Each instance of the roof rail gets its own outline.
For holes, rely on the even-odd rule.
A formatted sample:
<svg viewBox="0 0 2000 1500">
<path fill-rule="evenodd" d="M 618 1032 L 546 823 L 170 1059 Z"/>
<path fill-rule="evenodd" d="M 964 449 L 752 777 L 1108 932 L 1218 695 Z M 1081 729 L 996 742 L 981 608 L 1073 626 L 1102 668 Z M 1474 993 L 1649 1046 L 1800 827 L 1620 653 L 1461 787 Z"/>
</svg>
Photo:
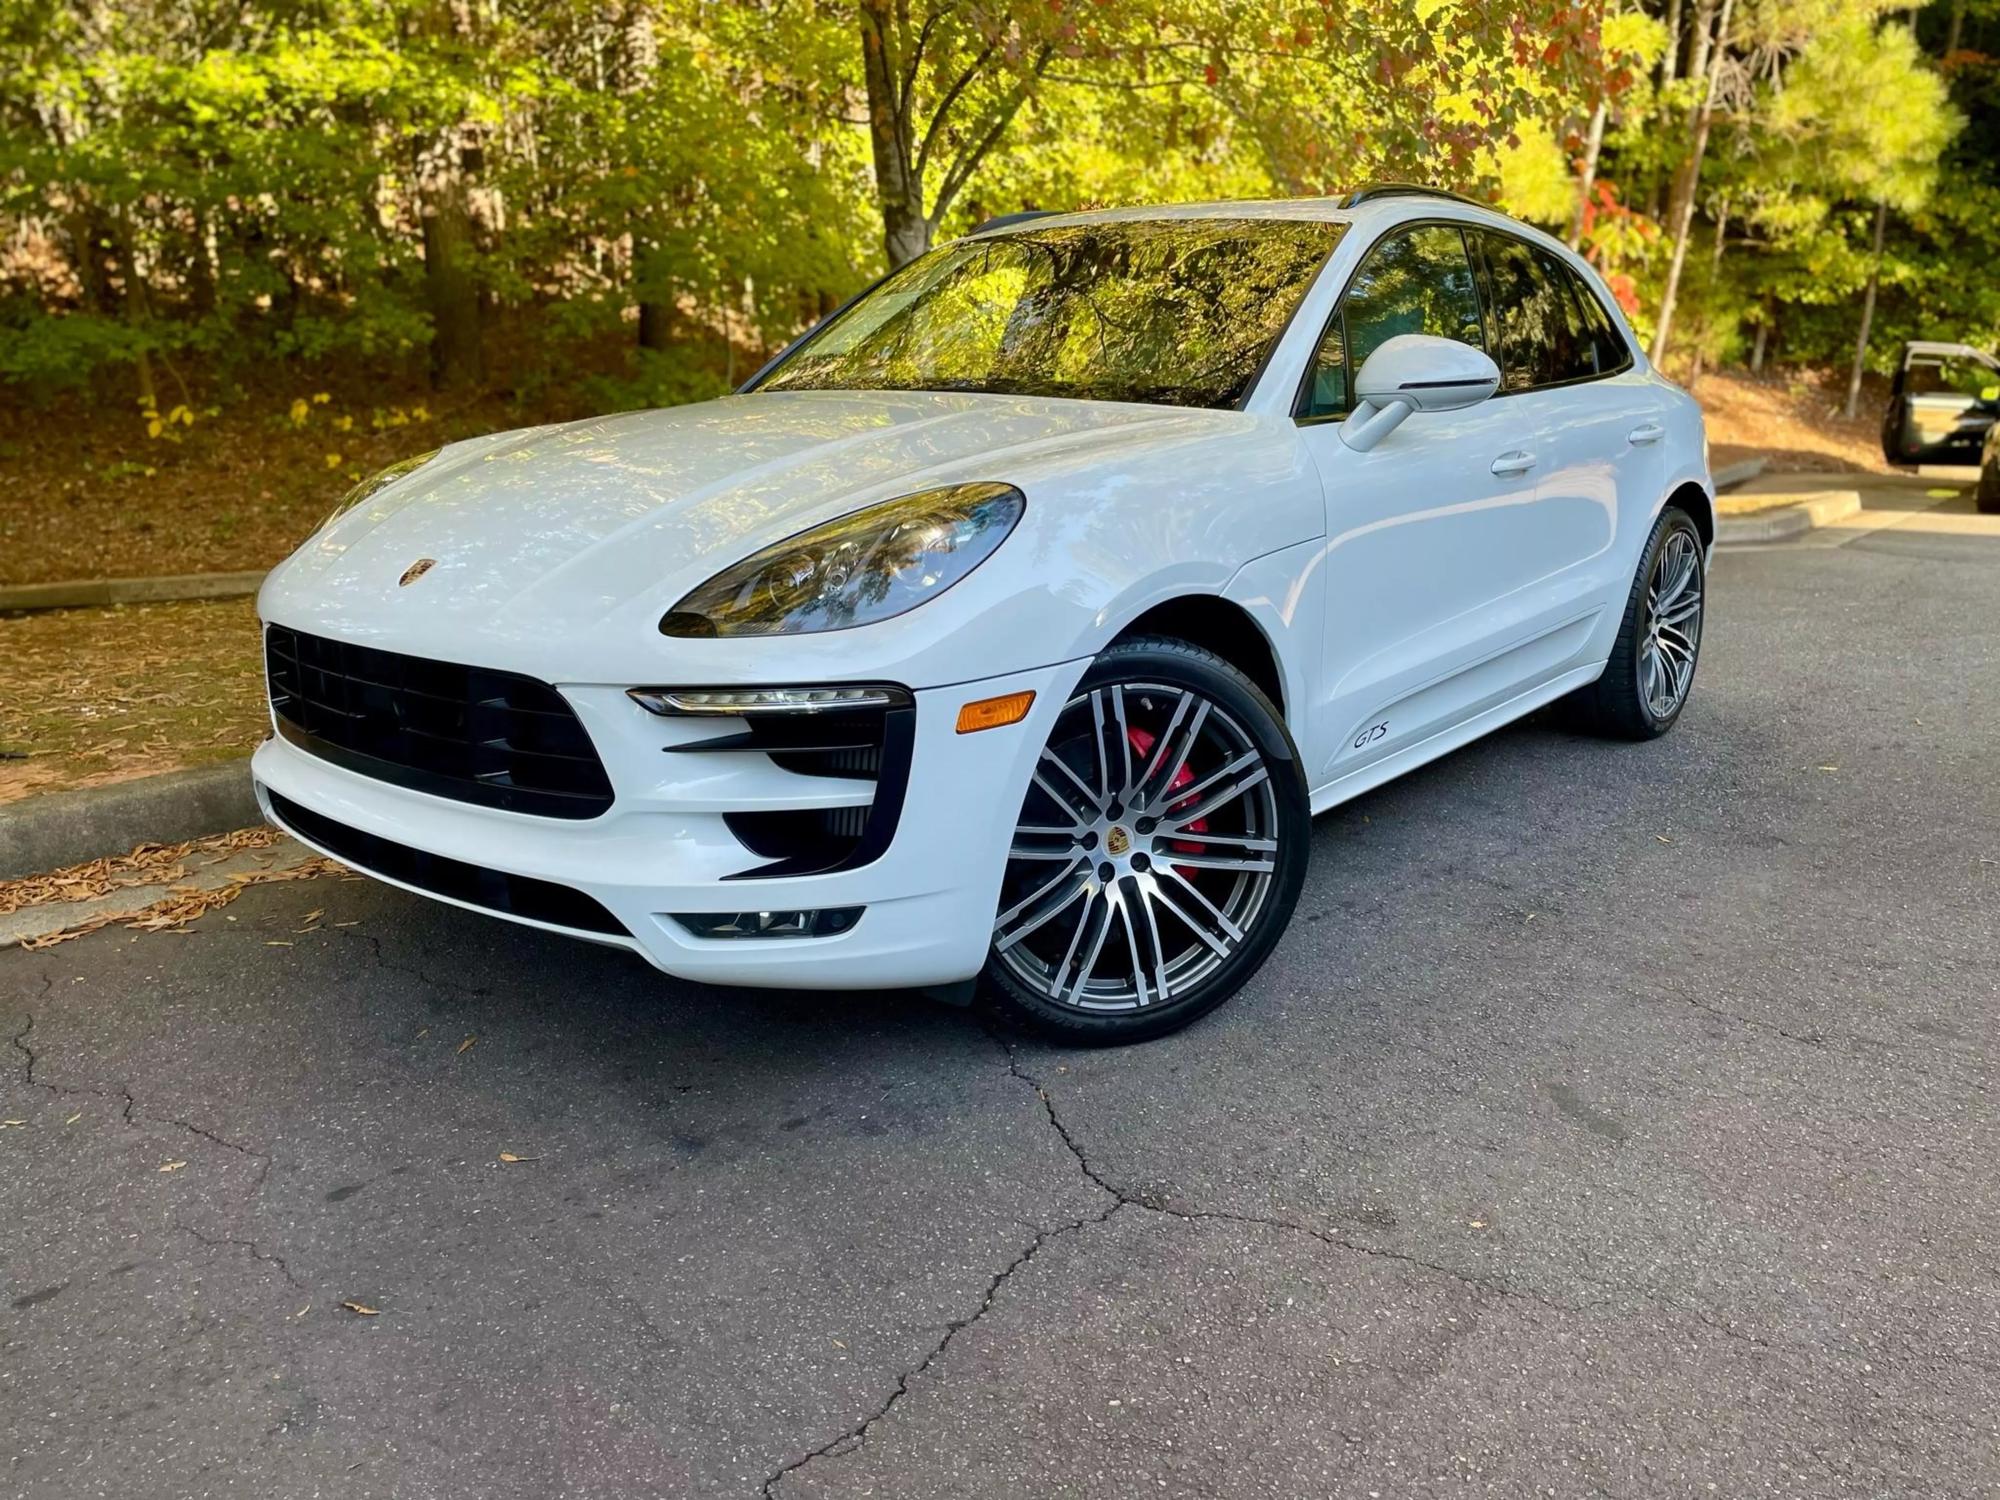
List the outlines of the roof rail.
<svg viewBox="0 0 2000 1500">
<path fill-rule="evenodd" d="M 1352 209 L 1368 202 L 1383 198 L 1407 196 L 1437 197 L 1477 207 L 1491 209 L 1493 205 L 1456 192 L 1424 185 L 1398 182 L 1366 183 L 1350 192 L 1338 205 L 1341 209 Z"/>
<path fill-rule="evenodd" d="M 1026 210 L 993 217 L 981 222 L 968 233 L 972 235 L 977 235 L 1029 221 L 1053 216 L 1060 211 L 1053 210 Z"/>
</svg>

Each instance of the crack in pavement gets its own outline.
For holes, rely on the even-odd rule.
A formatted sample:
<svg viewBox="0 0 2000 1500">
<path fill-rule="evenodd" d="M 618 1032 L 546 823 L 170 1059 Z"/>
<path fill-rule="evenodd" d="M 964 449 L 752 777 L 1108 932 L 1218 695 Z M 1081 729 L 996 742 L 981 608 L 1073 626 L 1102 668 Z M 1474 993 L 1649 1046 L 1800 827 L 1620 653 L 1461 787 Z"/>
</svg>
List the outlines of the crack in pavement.
<svg viewBox="0 0 2000 1500">
<path fill-rule="evenodd" d="M 1497 1296 L 1522 1298 L 1566 1314 L 1581 1311 L 1499 1277 L 1484 1276 L 1393 1249 L 1356 1240 L 1294 1220 L 1215 1209 L 1186 1208 L 1130 1194 L 1104 1177 L 1091 1163 L 1057 1112 L 1044 1086 L 1021 1068 L 1013 1045 L 995 1037 L 1006 1050 L 1008 1073 L 1033 1087 L 1049 1121 L 1089 1181 L 1116 1198 L 1121 1205 L 1189 1222 L 1224 1221 L 1305 1235 L 1333 1248 L 1398 1262 L 1453 1279 L 1469 1287 Z"/>
<path fill-rule="evenodd" d="M 781 1466 L 764 1480 L 759 1493 L 768 1500 L 776 1495 L 779 1483 L 818 1459 L 842 1455 L 863 1445 L 871 1429 L 888 1415 L 909 1392 L 912 1383 L 940 1357 L 959 1334 L 979 1321 L 992 1307 L 1001 1287 L 1054 1240 L 1089 1226 L 1102 1223 L 1128 1205 L 1115 1199 L 1102 1213 L 1038 1232 L 1025 1250 L 991 1278 L 977 1308 L 968 1316 L 948 1322 L 943 1334 L 922 1358 L 898 1375 L 894 1388 L 877 1408 L 830 1441 Z"/>
<path fill-rule="evenodd" d="M 307 1290 L 306 1284 L 293 1273 L 284 1257 L 273 1252 L 264 1251 L 256 1241 L 229 1236 L 209 1236 L 187 1224 L 174 1220 L 172 1227 L 205 1245 L 215 1248 L 233 1246 L 245 1249 L 253 1259 L 274 1265 L 289 1283 L 296 1289 Z"/>
<path fill-rule="evenodd" d="M 1124 1191 L 1098 1171 L 1061 1117 L 1047 1091 L 1035 1077 L 1022 1069 L 1013 1044 L 989 1032 L 1005 1054 L 1008 1074 L 1032 1087 L 1045 1117 L 1087 1181 L 1111 1200 L 1104 1210 L 1046 1230 L 1038 1230 L 1027 1248 L 990 1280 L 974 1311 L 947 1324 L 942 1335 L 920 1359 L 900 1373 L 883 1403 L 834 1438 L 783 1465 L 763 1480 L 759 1493 L 768 1500 L 776 1496 L 778 1487 L 790 1476 L 822 1458 L 843 1456 L 863 1446 L 871 1430 L 894 1410 L 914 1384 L 945 1352 L 960 1334 L 980 1321 L 991 1310 L 1006 1283 L 1055 1240 L 1107 1222 L 1125 1209 L 1154 1214 L 1180 1222 L 1223 1221 L 1304 1235 L 1331 1247 L 1406 1264 L 1448 1278 L 1488 1295 L 1522 1298 L 1564 1313 L 1578 1311 L 1531 1291 L 1403 1253 L 1357 1242 L 1296 1222 L 1216 1210 L 1183 1209 L 1148 1201 Z"/>
<path fill-rule="evenodd" d="M 230 1139 L 194 1122 L 140 1110 L 136 1097 L 128 1084 L 120 1084 L 115 1090 L 103 1087 L 49 1082 L 35 1076 L 41 1058 L 27 1042 L 34 1029 L 34 1016 L 30 1012 L 22 1029 L 12 1037 L 12 1045 L 24 1057 L 24 1083 L 57 1095 L 123 1099 L 121 1118 L 124 1125 L 135 1129 L 141 1119 L 183 1130 L 259 1163 L 251 1191 L 253 1195 L 262 1188 L 275 1162 L 269 1154 Z"/>
<path fill-rule="evenodd" d="M 385 955 L 380 937 L 370 932 L 350 929 L 338 929 L 343 939 L 364 941 L 372 948 L 375 967 L 412 978 L 435 990 L 448 990 L 475 997 L 490 997 L 495 993 L 490 987 L 470 984 L 459 980 L 437 978 L 417 967 L 392 960 Z"/>
</svg>

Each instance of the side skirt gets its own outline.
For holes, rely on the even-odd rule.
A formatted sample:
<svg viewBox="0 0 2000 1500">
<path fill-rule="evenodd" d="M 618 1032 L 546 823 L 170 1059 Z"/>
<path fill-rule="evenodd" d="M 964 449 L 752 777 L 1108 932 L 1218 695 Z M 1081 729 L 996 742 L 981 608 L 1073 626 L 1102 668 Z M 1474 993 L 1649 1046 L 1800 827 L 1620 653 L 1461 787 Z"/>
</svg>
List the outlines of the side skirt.
<svg viewBox="0 0 2000 1500">
<path fill-rule="evenodd" d="M 1606 661 L 1596 661 L 1566 672 L 1425 739 L 1316 788 L 1310 794 L 1311 811 L 1315 816 L 1473 741 L 1599 678 L 1605 670 Z"/>
</svg>

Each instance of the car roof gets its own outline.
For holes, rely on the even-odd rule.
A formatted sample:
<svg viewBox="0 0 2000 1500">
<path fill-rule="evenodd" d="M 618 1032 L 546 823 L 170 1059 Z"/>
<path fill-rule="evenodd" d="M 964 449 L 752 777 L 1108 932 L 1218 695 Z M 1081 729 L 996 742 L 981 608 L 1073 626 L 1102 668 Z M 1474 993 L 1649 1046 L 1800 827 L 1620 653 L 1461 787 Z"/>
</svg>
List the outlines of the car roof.
<svg viewBox="0 0 2000 1500">
<path fill-rule="evenodd" d="M 1326 196 L 1257 200 L 1222 200 L 1175 204 L 1139 204 L 1067 212 L 1033 211 L 1002 215 L 977 225 L 966 237 L 996 236 L 1036 229 L 1075 225 L 1215 219 L 1323 222 L 1341 224 L 1394 221 L 1438 215 L 1486 222 L 1544 239 L 1540 232 L 1491 206 L 1451 192 L 1402 184 L 1380 184 Z"/>
<path fill-rule="evenodd" d="M 1987 363 L 1994 363 L 1994 356 L 1974 346 L 1952 342 L 1920 340 L 1911 340 L 1904 344 L 1904 355 L 1915 354 L 1968 356 Z"/>
</svg>

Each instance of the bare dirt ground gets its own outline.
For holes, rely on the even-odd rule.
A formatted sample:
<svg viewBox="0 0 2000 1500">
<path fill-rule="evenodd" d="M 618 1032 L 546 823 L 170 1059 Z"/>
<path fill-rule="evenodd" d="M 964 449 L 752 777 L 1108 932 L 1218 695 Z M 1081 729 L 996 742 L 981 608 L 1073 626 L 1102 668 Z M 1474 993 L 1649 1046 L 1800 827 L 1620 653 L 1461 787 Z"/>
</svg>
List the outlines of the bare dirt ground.
<svg viewBox="0 0 2000 1500">
<path fill-rule="evenodd" d="M 53 611 L 0 618 L 0 805 L 34 793 L 106 784 L 245 754 L 263 736 L 266 727 L 258 631 L 251 599 Z"/>
<path fill-rule="evenodd" d="M 1844 418 L 1845 376 L 1834 371 L 1788 370 L 1753 376 L 1742 372 L 1708 373 L 1695 382 L 1694 392 L 1705 412 L 1713 466 L 1718 469 L 1743 459 L 1766 456 L 1770 473 L 1894 472 L 1879 450 L 1879 427 L 1887 386 L 1875 377 L 1866 382 L 1856 419 Z"/>
</svg>

